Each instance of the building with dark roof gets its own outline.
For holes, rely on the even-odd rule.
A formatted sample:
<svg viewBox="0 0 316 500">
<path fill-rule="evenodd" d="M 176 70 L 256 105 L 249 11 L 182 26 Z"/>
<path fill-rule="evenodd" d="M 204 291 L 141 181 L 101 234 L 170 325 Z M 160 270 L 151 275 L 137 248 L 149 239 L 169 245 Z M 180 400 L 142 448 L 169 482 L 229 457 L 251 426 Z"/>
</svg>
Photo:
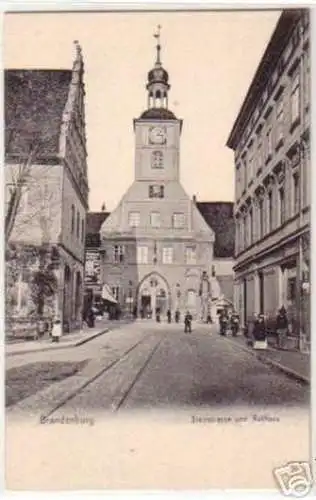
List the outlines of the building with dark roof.
<svg viewBox="0 0 316 500">
<path fill-rule="evenodd" d="M 228 302 L 233 303 L 233 269 L 234 263 L 235 227 L 233 208 L 233 202 L 198 202 L 194 196 L 193 201 L 196 205 L 199 211 L 208 225 L 215 232 L 214 251 L 211 272 L 215 272 L 222 294 Z M 98 302 L 101 296 L 102 286 L 100 263 L 100 249 L 101 245 L 100 232 L 103 223 L 111 213 L 104 211 L 87 213 L 86 234 L 86 265 L 85 280 L 86 292 L 93 295 L 95 301 Z"/>
<path fill-rule="evenodd" d="M 32 70 L 14 69 L 6 70 L 4 75 L 5 93 L 5 164 L 6 208 L 5 225 L 7 253 L 8 291 L 7 313 L 9 322 L 28 320 L 33 317 L 42 316 L 63 321 L 64 331 L 69 331 L 81 325 L 83 300 L 84 256 L 86 215 L 88 204 L 88 192 L 84 103 L 83 61 L 80 47 L 76 43 L 76 55 L 72 70 Z M 51 284 L 45 287 L 41 285 L 45 279 Z M 13 263 L 18 271 L 13 276 L 12 267 Z"/>
<path fill-rule="evenodd" d="M 180 182 L 180 166 L 179 157 L 182 122 L 168 107 L 169 77 L 160 60 L 160 43 L 157 44 L 157 56 L 154 67 L 148 74 L 147 88 L 147 109 L 134 121 L 135 143 L 135 178 L 117 206 L 103 222 L 100 231 L 101 243 L 100 252 L 101 282 L 107 284 L 123 311 L 148 316 L 158 310 L 164 317 L 169 309 L 173 315 L 177 309 L 183 315 L 189 309 L 195 318 L 205 321 L 209 313 L 216 319 L 217 301 L 225 290 L 232 301 L 232 259 L 233 245 L 231 240 L 225 250 L 225 234 L 216 235 L 213 226 L 216 216 L 219 232 L 226 232 L 229 241 L 227 226 L 232 220 L 232 207 L 201 203 L 199 207 L 186 193 Z M 217 268 L 220 263 L 223 271 L 223 289 L 221 289 Z M 231 292 L 227 278 L 230 273 Z M 215 243 L 217 256 L 213 257 Z M 98 218 L 96 213 L 95 225 Z"/>
<path fill-rule="evenodd" d="M 251 321 L 255 313 L 264 313 L 270 325 L 282 305 L 287 309 L 291 332 L 301 340 L 310 336 L 309 316 L 310 218 L 310 188 L 311 184 L 310 163 L 310 40 L 309 11 L 302 9 L 284 10 L 279 19 L 259 65 L 229 136 L 227 144 L 235 153 L 236 200 L 234 210 L 236 225 L 235 251 L 236 255 L 235 276 L 236 306 L 240 310 L 243 322 Z"/>
</svg>

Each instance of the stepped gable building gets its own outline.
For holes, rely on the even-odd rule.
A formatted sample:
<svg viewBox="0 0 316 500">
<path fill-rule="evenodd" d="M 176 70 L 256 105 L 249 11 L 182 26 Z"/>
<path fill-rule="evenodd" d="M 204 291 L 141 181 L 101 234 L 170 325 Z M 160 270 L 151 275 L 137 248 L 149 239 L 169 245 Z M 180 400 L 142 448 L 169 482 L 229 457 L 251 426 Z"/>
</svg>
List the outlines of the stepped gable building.
<svg viewBox="0 0 316 500">
<path fill-rule="evenodd" d="M 139 314 L 160 309 L 163 316 L 169 308 L 174 313 L 177 308 L 182 312 L 190 310 L 195 317 L 205 319 L 210 308 L 211 288 L 211 277 L 213 261 L 214 231 L 206 222 L 193 200 L 187 194 L 179 181 L 180 167 L 180 141 L 183 122 L 168 108 L 169 76 L 161 64 L 160 55 L 161 48 L 158 33 L 157 57 L 154 67 L 148 74 L 147 91 L 148 95 L 147 108 L 134 122 L 135 142 L 135 180 L 124 195 L 116 208 L 101 226 L 102 270 L 102 280 L 108 284 L 123 310 L 130 310 Z"/>
<path fill-rule="evenodd" d="M 83 298 L 85 230 L 86 213 L 88 208 L 87 162 L 84 101 L 85 95 L 83 78 L 84 65 L 80 46 L 76 43 L 76 55 L 72 70 L 5 70 L 5 148 L 6 224 L 7 318 L 10 324 L 27 322 L 38 316 L 61 319 L 66 332 L 81 325 Z"/>
<path fill-rule="evenodd" d="M 229 137 L 227 144 L 235 153 L 236 184 L 236 200 L 235 204 L 236 236 L 235 294 L 236 305 L 242 313 L 243 322 L 250 320 L 254 313 L 263 312 L 271 322 L 279 307 L 284 305 L 288 312 L 293 334 L 308 341 L 310 333 L 309 322 L 310 215 L 310 186 L 311 182 L 310 163 L 310 33 L 308 10 L 286 10 L 281 15 L 254 77 Z"/>
</svg>

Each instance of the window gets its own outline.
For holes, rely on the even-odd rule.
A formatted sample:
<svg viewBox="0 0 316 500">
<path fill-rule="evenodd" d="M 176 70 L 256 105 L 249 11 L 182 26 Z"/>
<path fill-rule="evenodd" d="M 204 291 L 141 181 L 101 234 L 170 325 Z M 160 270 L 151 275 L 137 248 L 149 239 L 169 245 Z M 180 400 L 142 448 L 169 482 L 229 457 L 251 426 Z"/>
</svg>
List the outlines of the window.
<svg viewBox="0 0 316 500">
<path fill-rule="evenodd" d="M 123 262 L 124 260 L 124 246 L 122 245 L 114 245 L 113 254 L 114 262 L 116 263 Z"/>
<path fill-rule="evenodd" d="M 74 233 L 75 223 L 75 208 L 73 204 L 71 206 L 71 233 Z"/>
<path fill-rule="evenodd" d="M 305 54 L 305 59 L 304 57 L 305 63 L 305 71 L 304 84 L 305 82 L 304 89 L 304 102 L 305 108 L 308 108 L 310 103 L 310 80 L 311 76 L 310 69 L 310 54 L 309 49 L 308 49 Z"/>
<path fill-rule="evenodd" d="M 283 96 L 281 96 L 277 102 L 276 105 L 276 118 L 277 122 L 276 139 L 276 145 L 278 146 L 283 139 L 283 135 L 284 115 Z"/>
<path fill-rule="evenodd" d="M 111 290 L 112 294 L 117 301 L 119 300 L 120 288 L 117 286 L 113 286 L 115 287 L 111 287 Z"/>
<path fill-rule="evenodd" d="M 248 170 L 249 174 L 248 179 L 249 183 L 253 178 L 254 164 L 254 162 L 252 154 L 249 158 L 248 163 Z"/>
<path fill-rule="evenodd" d="M 78 210 L 77 212 L 77 221 L 76 232 L 77 238 L 79 238 L 80 228 L 80 215 Z"/>
<path fill-rule="evenodd" d="M 149 198 L 164 198 L 164 186 L 160 185 L 150 185 L 149 188 Z"/>
<path fill-rule="evenodd" d="M 240 221 L 238 218 L 236 221 L 235 242 L 235 250 L 236 254 L 238 254 L 240 250 Z"/>
<path fill-rule="evenodd" d="M 129 226 L 132 227 L 138 227 L 140 223 L 140 212 L 132 211 L 133 212 L 129 212 Z"/>
<path fill-rule="evenodd" d="M 244 237 L 244 249 L 247 248 L 248 244 L 248 240 L 247 227 L 248 219 L 247 214 L 245 214 L 244 219 L 243 235 Z"/>
<path fill-rule="evenodd" d="M 245 190 L 247 188 L 248 180 L 247 162 L 247 160 L 245 156 L 243 163 L 244 178 L 243 179 L 243 189 Z"/>
<path fill-rule="evenodd" d="M 137 263 L 142 264 L 147 264 L 148 262 L 148 247 L 146 246 L 138 246 L 137 249 Z"/>
<path fill-rule="evenodd" d="M 292 199 L 292 203 L 293 215 L 297 214 L 299 212 L 300 192 L 299 174 L 297 173 L 298 172 L 294 173 L 292 177 L 293 183 L 293 187 L 292 194 L 293 198 Z"/>
<path fill-rule="evenodd" d="M 253 210 L 254 209 L 250 208 L 249 213 L 249 245 L 252 245 L 253 241 L 253 228 L 254 230 L 253 223 Z"/>
<path fill-rule="evenodd" d="M 299 120 L 300 114 L 300 77 L 298 72 L 296 72 L 293 77 L 292 79 L 291 96 L 291 121 L 292 125 L 296 124 Z"/>
<path fill-rule="evenodd" d="M 262 168 L 263 161 L 263 157 L 262 138 L 262 127 L 261 125 L 257 132 L 257 159 L 256 161 L 257 173 L 259 169 Z"/>
<path fill-rule="evenodd" d="M 172 227 L 175 228 L 183 228 L 185 223 L 185 217 L 183 213 L 174 213 L 172 217 Z"/>
<path fill-rule="evenodd" d="M 240 169 L 240 165 L 237 165 L 236 173 L 235 188 L 235 199 L 238 200 L 240 196 L 240 187 L 241 182 Z"/>
<path fill-rule="evenodd" d="M 84 239 L 84 234 L 85 230 L 84 225 L 84 219 L 82 219 L 81 224 L 81 240 L 83 243 Z"/>
<path fill-rule="evenodd" d="M 158 212 L 151 212 L 150 217 L 150 223 L 151 227 L 155 228 L 159 228 L 161 224 L 160 213 Z"/>
<path fill-rule="evenodd" d="M 266 161 L 270 159 L 272 155 L 272 130 L 270 126 L 266 134 Z"/>
<path fill-rule="evenodd" d="M 191 265 L 196 264 L 196 248 L 194 247 L 187 247 L 186 250 L 186 264 L 187 264 Z"/>
<path fill-rule="evenodd" d="M 271 190 L 268 194 L 268 200 L 267 198 L 268 204 L 268 231 L 266 232 L 269 232 L 273 230 L 273 194 Z"/>
<path fill-rule="evenodd" d="M 282 186 L 279 190 L 279 221 L 281 225 L 284 223 L 285 219 L 285 204 L 284 189 Z"/>
<path fill-rule="evenodd" d="M 260 199 L 259 202 L 258 206 L 259 214 L 259 230 L 258 235 L 259 233 L 259 239 L 261 239 L 263 237 L 264 233 L 264 203 L 263 199 Z"/>
<path fill-rule="evenodd" d="M 163 249 L 162 260 L 164 264 L 172 264 L 173 262 L 173 247 L 164 247 Z"/>
<path fill-rule="evenodd" d="M 153 151 L 151 157 L 151 164 L 152 168 L 162 169 L 163 167 L 163 153 L 160 151 Z"/>
</svg>

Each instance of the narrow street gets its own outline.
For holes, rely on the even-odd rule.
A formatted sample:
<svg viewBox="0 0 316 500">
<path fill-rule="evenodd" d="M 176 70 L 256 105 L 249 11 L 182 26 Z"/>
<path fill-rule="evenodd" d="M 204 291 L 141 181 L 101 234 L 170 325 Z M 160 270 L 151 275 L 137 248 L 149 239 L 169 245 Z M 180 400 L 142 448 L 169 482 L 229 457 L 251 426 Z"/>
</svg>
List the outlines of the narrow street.
<svg viewBox="0 0 316 500">
<path fill-rule="evenodd" d="M 295 380 L 291 380 L 282 373 L 258 361 L 256 357 L 243 350 L 231 340 L 218 336 L 216 327 L 194 324 L 193 334 L 184 334 L 182 325 L 149 322 L 145 321 L 123 325 L 81 346 L 75 348 L 16 356 L 7 358 L 7 369 L 34 363 L 49 361 L 63 363 L 87 361 L 80 374 L 88 378 L 87 384 L 57 410 L 61 413 L 140 410 L 153 408 L 160 409 L 177 409 L 226 407 L 230 405 L 239 406 L 267 406 L 276 405 L 286 407 L 308 405 L 309 389 Z M 98 366 L 98 376 L 92 376 Z"/>
</svg>

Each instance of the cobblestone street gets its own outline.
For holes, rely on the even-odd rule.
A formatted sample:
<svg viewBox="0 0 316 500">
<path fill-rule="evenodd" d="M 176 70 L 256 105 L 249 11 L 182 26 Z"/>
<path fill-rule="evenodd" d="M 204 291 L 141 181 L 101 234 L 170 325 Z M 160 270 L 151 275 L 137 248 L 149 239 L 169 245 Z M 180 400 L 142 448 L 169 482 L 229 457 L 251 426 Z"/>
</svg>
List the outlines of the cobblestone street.
<svg viewBox="0 0 316 500">
<path fill-rule="evenodd" d="M 7 358 L 7 370 L 26 366 L 30 363 L 56 362 L 61 363 L 88 361 L 79 373 L 62 381 L 64 392 L 71 389 L 71 397 L 66 397 L 67 401 L 58 405 L 63 413 L 137 410 L 154 408 L 161 409 L 178 409 L 225 407 L 230 405 L 239 406 L 267 406 L 276 405 L 286 407 L 307 405 L 309 398 L 309 388 L 298 381 L 290 379 L 282 372 L 264 364 L 236 343 L 218 335 L 217 328 L 195 323 L 192 334 L 184 334 L 182 325 L 138 321 L 127 325 L 123 325 L 81 346 L 69 349 L 62 349 L 52 352 L 32 353 L 22 356 L 15 356 Z M 45 389 L 45 395 L 38 400 L 52 406 L 50 413 L 54 413 L 54 408 L 57 384 L 52 382 L 51 386 Z M 28 399 L 24 409 L 32 407 L 32 399 Z M 74 378 L 78 383 L 72 389 Z M 38 407 L 32 409 L 42 410 L 40 402 Z M 23 399 L 20 403 L 21 410 L 24 404 Z M 10 390 L 10 378 L 7 383 Z"/>
</svg>

